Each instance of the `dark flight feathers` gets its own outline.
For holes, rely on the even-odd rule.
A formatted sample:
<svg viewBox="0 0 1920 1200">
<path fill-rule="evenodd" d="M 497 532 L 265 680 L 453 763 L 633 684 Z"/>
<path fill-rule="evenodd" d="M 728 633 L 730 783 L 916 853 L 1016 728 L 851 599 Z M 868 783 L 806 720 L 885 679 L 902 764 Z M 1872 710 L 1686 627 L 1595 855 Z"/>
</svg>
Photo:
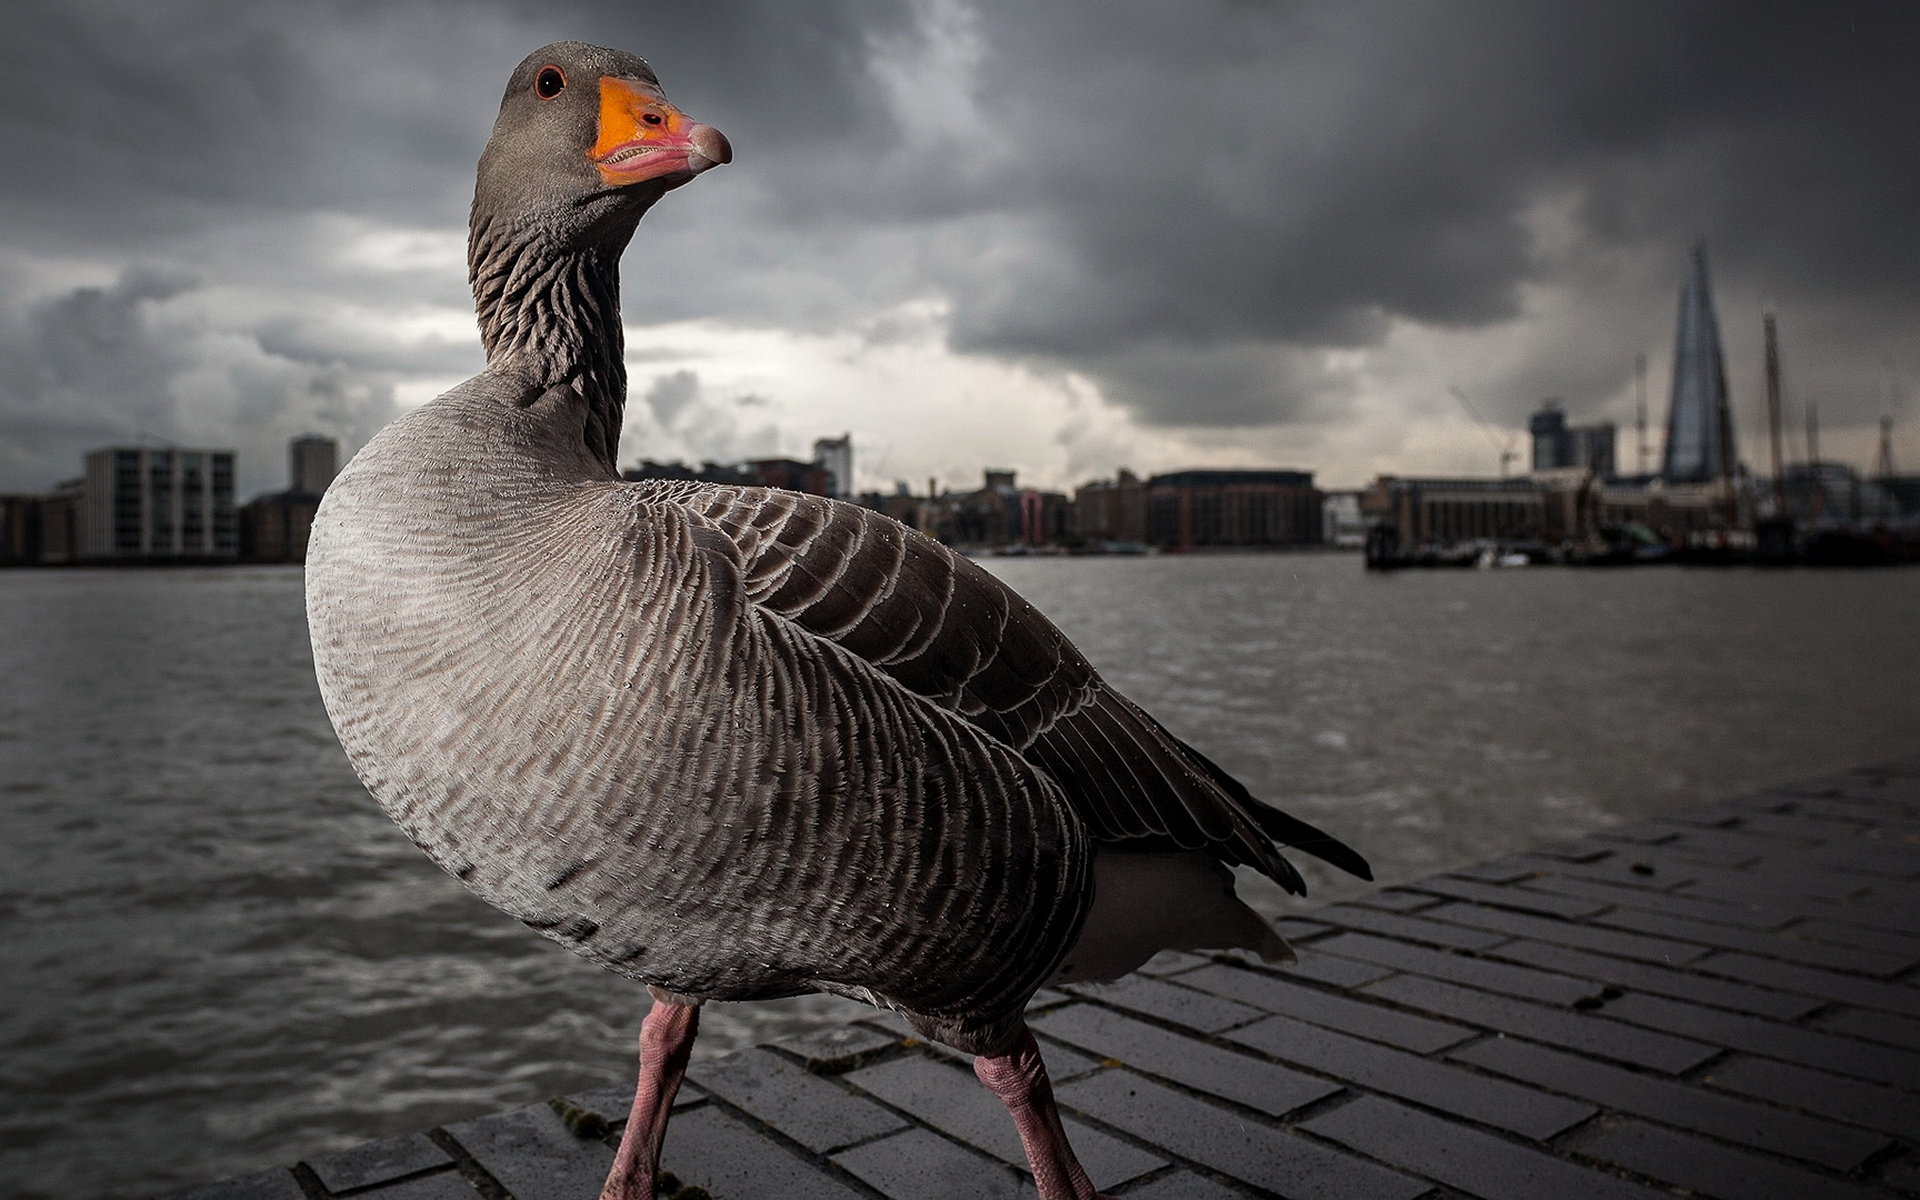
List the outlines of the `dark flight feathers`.
<svg viewBox="0 0 1920 1200">
<path fill-rule="evenodd" d="M 1252 797 L 1240 783 L 1108 686 L 1049 620 L 978 565 L 884 516 L 863 508 L 790 491 L 665 483 L 655 493 L 712 522 L 737 548 L 747 599 L 852 652 L 920 696 L 950 709 L 1019 752 L 1054 780 L 1097 842 L 1139 850 L 1205 850 L 1226 861 L 1254 866 L 1296 895 L 1305 891 L 1300 875 L 1273 847 L 1277 840 L 1369 880 L 1365 859 L 1331 836 Z"/>
</svg>

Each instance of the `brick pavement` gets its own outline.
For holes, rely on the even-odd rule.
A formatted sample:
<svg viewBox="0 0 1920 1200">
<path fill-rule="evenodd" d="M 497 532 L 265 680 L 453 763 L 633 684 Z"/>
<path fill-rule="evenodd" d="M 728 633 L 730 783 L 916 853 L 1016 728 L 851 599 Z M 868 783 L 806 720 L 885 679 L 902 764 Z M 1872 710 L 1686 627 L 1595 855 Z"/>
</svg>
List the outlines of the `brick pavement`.
<svg viewBox="0 0 1920 1200">
<path fill-rule="evenodd" d="M 1031 1011 L 1073 1141 L 1099 1187 L 1130 1200 L 1283 1196 L 1307 1200 L 1701 1196 L 1732 1200 L 1920 1195 L 1920 758 L 1790 785 L 1392 888 L 1283 922 L 1302 960 L 1278 971 L 1234 956 L 1165 955 L 1119 984 L 1042 992 Z M 665 1161 L 680 1200 L 1009 1199 L 1034 1195 L 1011 1123 L 958 1055 L 916 1041 L 899 1019 L 879 1013 L 846 1028 L 695 1064 L 673 1120 Z M 612 1089 L 468 1121 L 177 1194 L 176 1200 L 592 1200 L 609 1163 L 628 1095 Z"/>
</svg>

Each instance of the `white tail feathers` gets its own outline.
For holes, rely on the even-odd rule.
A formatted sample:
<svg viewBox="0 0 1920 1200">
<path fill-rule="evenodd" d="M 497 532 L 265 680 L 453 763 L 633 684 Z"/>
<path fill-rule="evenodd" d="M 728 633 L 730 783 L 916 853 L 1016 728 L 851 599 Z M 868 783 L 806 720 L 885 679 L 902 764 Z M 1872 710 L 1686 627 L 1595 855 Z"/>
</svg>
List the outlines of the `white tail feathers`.
<svg viewBox="0 0 1920 1200">
<path fill-rule="evenodd" d="M 1133 854 L 1104 851 L 1094 858 L 1094 903 L 1079 937 L 1049 983 L 1113 980 L 1139 967 L 1162 950 L 1249 950 L 1269 963 L 1290 964 L 1296 961 L 1293 951 L 1272 926 L 1237 897 L 1229 869 L 1202 853 Z"/>
</svg>

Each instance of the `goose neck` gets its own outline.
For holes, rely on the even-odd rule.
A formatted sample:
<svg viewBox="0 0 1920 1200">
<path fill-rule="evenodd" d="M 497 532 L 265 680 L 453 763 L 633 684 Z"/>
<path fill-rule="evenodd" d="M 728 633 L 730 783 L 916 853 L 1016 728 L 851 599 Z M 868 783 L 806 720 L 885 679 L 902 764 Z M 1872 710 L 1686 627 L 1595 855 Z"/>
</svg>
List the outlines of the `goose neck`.
<svg viewBox="0 0 1920 1200">
<path fill-rule="evenodd" d="M 557 245 L 538 230 L 506 229 L 478 219 L 470 232 L 469 269 L 482 341 L 490 370 L 508 371 L 528 382 L 531 397 L 569 383 L 585 398 L 589 408 L 586 436 L 589 449 L 611 469 L 615 464 L 626 390 L 623 331 L 619 313 L 619 258 L 624 245 Z"/>
</svg>

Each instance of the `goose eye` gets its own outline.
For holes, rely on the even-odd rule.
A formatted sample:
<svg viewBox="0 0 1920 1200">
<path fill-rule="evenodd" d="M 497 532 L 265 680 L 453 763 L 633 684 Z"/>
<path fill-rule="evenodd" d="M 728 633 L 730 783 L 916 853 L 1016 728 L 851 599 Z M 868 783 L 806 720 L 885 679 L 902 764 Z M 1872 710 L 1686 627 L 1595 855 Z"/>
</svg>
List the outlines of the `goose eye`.
<svg viewBox="0 0 1920 1200">
<path fill-rule="evenodd" d="M 542 68 L 536 77 L 535 86 L 536 94 L 543 99 L 552 99 L 564 89 L 566 82 L 563 72 L 557 66 L 549 65 Z"/>
</svg>

